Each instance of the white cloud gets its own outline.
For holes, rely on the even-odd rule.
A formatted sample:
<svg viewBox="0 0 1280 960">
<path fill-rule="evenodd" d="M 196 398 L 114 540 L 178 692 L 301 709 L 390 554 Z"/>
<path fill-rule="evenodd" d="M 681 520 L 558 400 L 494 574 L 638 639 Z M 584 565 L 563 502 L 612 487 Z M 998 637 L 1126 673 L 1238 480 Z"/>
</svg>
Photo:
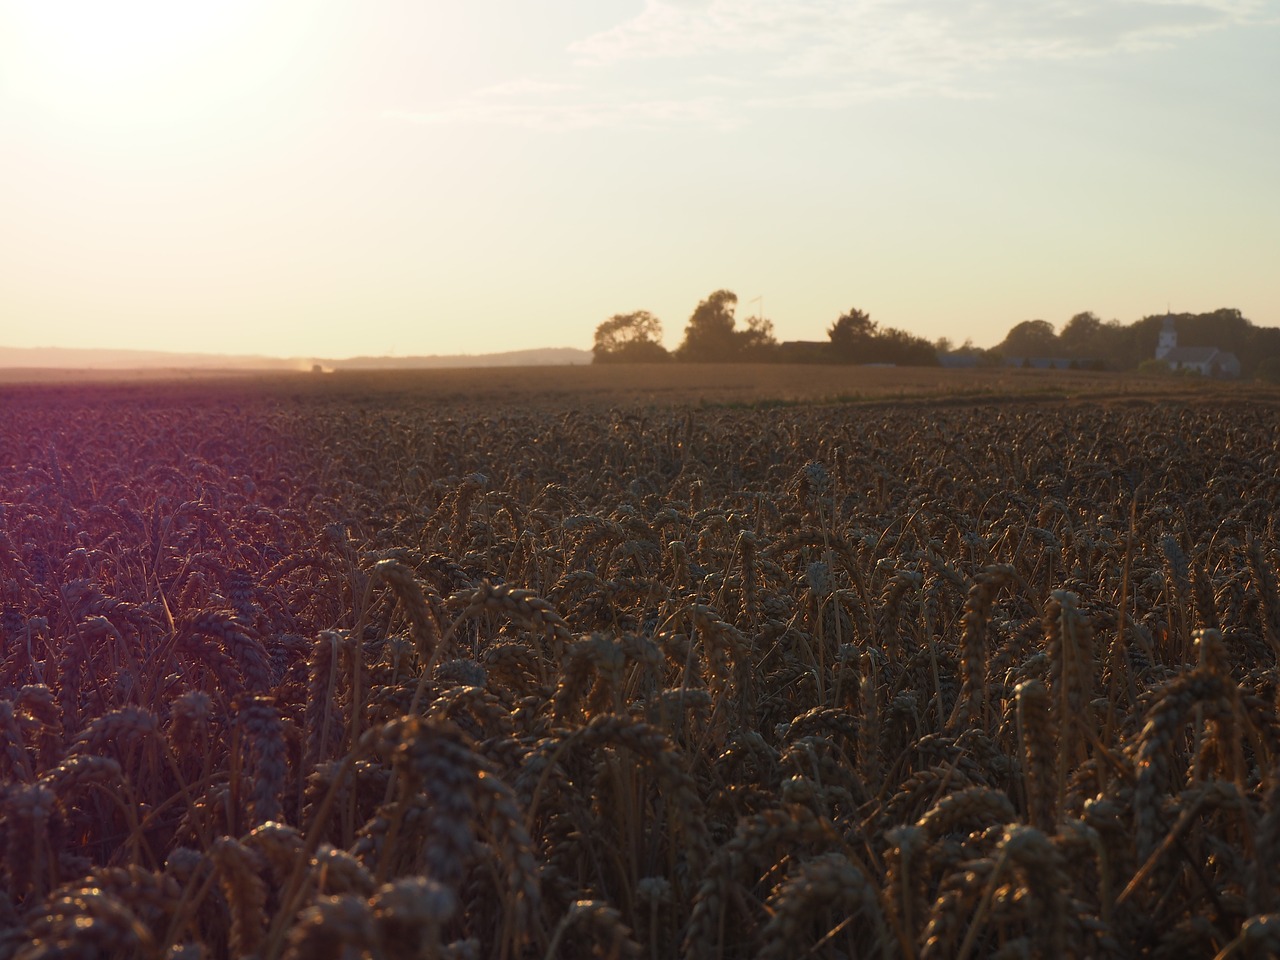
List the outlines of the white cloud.
<svg viewBox="0 0 1280 960">
<path fill-rule="evenodd" d="M 571 50 L 580 63 L 599 66 L 630 61 L 724 55 L 750 55 L 766 57 L 770 73 L 848 73 L 873 68 L 904 72 L 994 61 L 1089 56 L 1178 40 L 1221 27 L 1276 17 L 1278 5 L 1272 0 L 942 0 L 801 0 L 784 4 L 771 0 L 711 0 L 702 4 L 648 0 L 642 11 L 631 19 L 573 44 Z"/>
<path fill-rule="evenodd" d="M 832 109 L 860 100 L 909 96 L 984 96 L 983 76 L 1004 66 L 1089 58 L 1176 46 L 1196 36 L 1232 26 L 1280 23 L 1280 0 L 789 0 L 646 0 L 643 10 L 621 23 L 572 43 L 562 69 L 576 82 L 569 84 L 529 80 L 487 88 L 441 110 L 406 115 L 425 122 L 503 123 L 550 129 L 687 122 L 734 126 L 751 110 L 782 107 Z"/>
</svg>

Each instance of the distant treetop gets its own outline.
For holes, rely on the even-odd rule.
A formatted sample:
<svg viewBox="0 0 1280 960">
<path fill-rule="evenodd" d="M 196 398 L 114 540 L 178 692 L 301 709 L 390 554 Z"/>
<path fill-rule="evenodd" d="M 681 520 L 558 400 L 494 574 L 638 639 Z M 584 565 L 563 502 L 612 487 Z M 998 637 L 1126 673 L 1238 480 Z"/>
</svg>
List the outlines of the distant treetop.
<svg viewBox="0 0 1280 960">
<path fill-rule="evenodd" d="M 1202 314 L 1157 314 L 1125 326 L 1116 320 L 1104 321 L 1091 311 L 1076 313 L 1058 332 L 1050 321 L 1032 318 L 1015 324 L 1000 343 L 988 351 L 975 347 L 969 338 L 957 350 L 950 339 L 942 336 L 933 344 L 900 328 L 882 327 L 865 311 L 855 307 L 840 315 L 827 329 L 828 341 L 793 341 L 779 345 L 771 321 L 759 315 L 739 325 L 734 314 L 740 298 L 731 290 L 718 289 L 701 301 L 691 314 L 678 349 L 669 353 L 661 343 L 662 325 L 656 317 L 644 310 L 614 315 L 596 327 L 593 362 L 660 362 L 674 359 L 687 362 L 779 361 L 784 362 L 921 365 L 1024 362 L 1104 369 L 1133 369 L 1154 356 L 1161 328 L 1173 325 L 1180 348 L 1212 347 L 1240 358 L 1243 376 L 1254 376 L 1262 361 L 1280 357 L 1280 329 L 1255 326 L 1236 309 L 1225 308 Z M 1269 376 L 1280 359 L 1261 366 Z"/>
<path fill-rule="evenodd" d="M 737 295 L 729 290 L 722 289 L 714 292 L 699 304 L 691 316 L 682 341 L 675 354 L 678 360 L 694 362 L 722 362 L 771 359 L 777 344 L 772 322 L 762 317 L 750 318 L 745 329 L 736 329 L 734 312 L 738 301 Z"/>
<path fill-rule="evenodd" d="M 646 362 L 664 362 L 670 360 L 670 354 L 661 343 L 662 323 L 648 311 L 641 310 L 626 314 L 617 314 L 600 324 L 596 329 L 593 350 L 593 363 Z"/>
</svg>

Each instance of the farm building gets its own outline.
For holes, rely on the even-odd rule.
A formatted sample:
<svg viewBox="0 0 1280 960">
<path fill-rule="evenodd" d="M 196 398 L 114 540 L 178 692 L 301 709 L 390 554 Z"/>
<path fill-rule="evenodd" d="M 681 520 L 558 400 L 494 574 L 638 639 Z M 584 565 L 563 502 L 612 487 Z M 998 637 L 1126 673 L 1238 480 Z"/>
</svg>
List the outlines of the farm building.
<svg viewBox="0 0 1280 960">
<path fill-rule="evenodd" d="M 940 366 L 947 368 L 965 369 L 978 367 L 983 360 L 978 353 L 939 353 L 937 357 Z"/>
<path fill-rule="evenodd" d="M 826 363 L 833 362 L 830 340 L 824 341 L 784 341 L 778 345 L 778 357 L 781 362 L 792 363 Z"/>
<path fill-rule="evenodd" d="M 1093 358 L 1005 356 L 1004 361 L 1004 366 L 1029 369 L 1062 370 L 1098 370 L 1107 368 L 1104 360 Z"/>
<path fill-rule="evenodd" d="M 1177 334 L 1173 317 L 1167 315 L 1160 333 L 1155 354 L 1156 359 L 1164 360 L 1173 371 L 1190 371 L 1213 377 L 1239 377 L 1241 372 L 1240 361 L 1234 353 L 1220 350 L 1215 347 L 1178 347 Z"/>
</svg>

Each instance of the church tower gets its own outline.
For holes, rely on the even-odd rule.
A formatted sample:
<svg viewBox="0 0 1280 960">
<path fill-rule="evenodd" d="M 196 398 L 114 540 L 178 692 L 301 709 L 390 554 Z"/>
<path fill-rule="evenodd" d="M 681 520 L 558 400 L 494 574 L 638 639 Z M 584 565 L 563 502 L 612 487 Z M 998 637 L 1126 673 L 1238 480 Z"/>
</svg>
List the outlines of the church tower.
<svg viewBox="0 0 1280 960">
<path fill-rule="evenodd" d="M 1163 322 L 1162 328 L 1160 332 L 1155 354 L 1156 359 L 1164 359 L 1168 353 L 1177 348 L 1177 336 L 1173 317 L 1167 315 Z"/>
</svg>

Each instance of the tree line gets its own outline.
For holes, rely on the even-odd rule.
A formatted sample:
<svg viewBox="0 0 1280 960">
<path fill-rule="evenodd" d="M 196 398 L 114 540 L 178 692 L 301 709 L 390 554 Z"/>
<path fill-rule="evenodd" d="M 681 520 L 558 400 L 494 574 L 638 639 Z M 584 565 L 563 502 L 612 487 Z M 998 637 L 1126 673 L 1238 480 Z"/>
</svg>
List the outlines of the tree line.
<svg viewBox="0 0 1280 960">
<path fill-rule="evenodd" d="M 1065 359 L 1078 368 L 1132 370 L 1153 359 L 1160 331 L 1167 318 L 1172 317 L 1180 346 L 1207 346 L 1234 353 L 1241 361 L 1243 376 L 1269 378 L 1280 369 L 1280 328 L 1256 326 L 1236 309 L 1224 308 L 1206 313 L 1153 314 L 1127 325 L 1117 320 L 1103 321 L 1091 311 L 1076 314 L 1058 330 L 1048 320 L 1026 320 L 1014 325 L 1000 343 L 986 350 L 968 341 L 958 348 L 946 337 L 932 342 L 900 329 L 882 326 L 856 307 L 840 315 L 827 330 L 827 340 L 778 343 L 771 320 L 758 316 L 739 324 L 735 314 L 739 297 L 722 288 L 701 301 L 691 315 L 680 344 L 672 351 L 662 345 L 662 323 L 647 310 L 615 315 L 597 326 L 593 348 L 593 363 L 670 362 L 757 362 L 881 364 L 933 367 L 949 359 L 963 358 L 969 364 L 997 366 L 1037 358 Z"/>
<path fill-rule="evenodd" d="M 1267 375 L 1280 357 L 1280 328 L 1256 326 L 1236 308 L 1222 308 L 1211 312 L 1149 315 L 1127 326 L 1116 320 L 1104 321 L 1091 312 L 1077 313 L 1058 331 L 1046 320 L 1023 321 L 1012 328 L 1002 342 L 988 351 L 994 358 L 1025 357 L 1058 357 L 1075 359 L 1080 366 L 1095 366 L 1117 370 L 1134 369 L 1154 361 L 1154 353 L 1161 329 L 1167 319 L 1172 318 L 1179 347 L 1212 347 L 1235 354 L 1240 361 L 1243 376 Z"/>
<path fill-rule="evenodd" d="M 882 328 L 864 312 L 855 308 L 840 316 L 828 330 L 828 342 L 779 344 L 771 321 L 761 316 L 749 318 L 739 327 L 735 314 L 738 298 L 731 290 L 718 290 L 699 303 L 690 318 L 679 346 L 671 352 L 662 345 L 662 323 L 647 310 L 614 315 L 596 327 L 593 349 L 593 363 L 667 362 L 792 362 L 881 363 L 901 365 L 938 365 L 936 347 L 925 339 L 895 328 Z"/>
</svg>

